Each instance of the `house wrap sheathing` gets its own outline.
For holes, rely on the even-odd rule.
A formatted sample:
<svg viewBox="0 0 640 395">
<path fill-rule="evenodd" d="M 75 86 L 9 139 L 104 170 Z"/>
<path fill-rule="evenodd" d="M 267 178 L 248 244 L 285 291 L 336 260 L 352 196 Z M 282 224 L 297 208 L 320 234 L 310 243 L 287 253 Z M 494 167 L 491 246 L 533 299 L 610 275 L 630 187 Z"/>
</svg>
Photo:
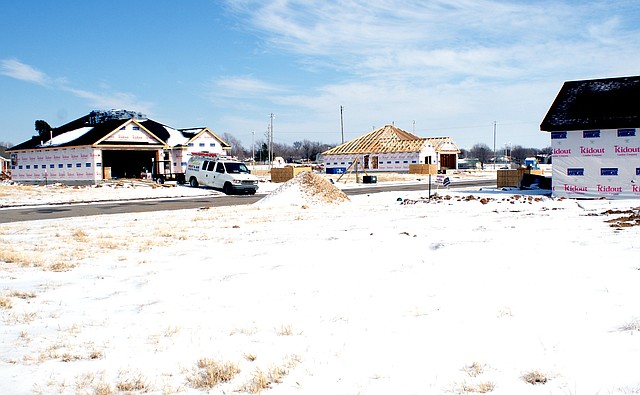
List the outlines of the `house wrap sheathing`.
<svg viewBox="0 0 640 395">
<path fill-rule="evenodd" d="M 125 110 L 95 110 L 87 115 L 56 128 L 52 128 L 50 132 L 32 138 L 7 150 L 11 158 L 11 180 L 27 183 L 36 183 L 59 182 L 72 185 L 81 184 L 95 184 L 103 180 L 114 178 L 141 178 L 150 171 L 154 162 L 164 160 L 172 173 L 184 173 L 188 159 L 194 151 L 204 151 L 223 154 L 231 147 L 207 128 L 187 129 L 175 129 L 149 119 L 142 114 Z"/>
<path fill-rule="evenodd" d="M 408 171 L 411 164 L 437 164 L 439 170 L 445 168 L 456 168 L 458 148 L 450 138 L 436 138 L 432 139 L 419 137 L 413 134 L 391 125 L 387 125 L 371 132 L 326 151 L 321 154 L 327 174 L 340 174 L 344 172 L 357 160 L 359 170 L 376 171 Z"/>
<path fill-rule="evenodd" d="M 640 76 L 565 82 L 543 121 L 539 129 L 550 132 L 552 152 L 552 195 L 559 197 L 582 198 L 640 198 L 640 105 Z"/>
</svg>

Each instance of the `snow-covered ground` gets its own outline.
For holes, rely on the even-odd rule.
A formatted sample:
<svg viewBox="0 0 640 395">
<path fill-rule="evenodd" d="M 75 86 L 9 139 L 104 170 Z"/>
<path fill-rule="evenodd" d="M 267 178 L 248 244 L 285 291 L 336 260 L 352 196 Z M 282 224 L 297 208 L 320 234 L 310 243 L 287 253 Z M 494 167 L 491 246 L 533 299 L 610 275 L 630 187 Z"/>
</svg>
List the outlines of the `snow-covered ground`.
<svg viewBox="0 0 640 395">
<path fill-rule="evenodd" d="M 0 236 L 0 394 L 226 393 L 309 394 L 640 394 L 640 292 L 639 229 L 635 224 L 638 201 L 558 200 L 533 192 L 495 190 L 438 191 L 438 197 L 426 200 L 423 192 L 389 192 L 344 198 L 330 184 L 297 178 L 287 184 L 270 186 L 271 195 L 255 205 L 53 220 L 4 224 Z M 157 193 L 218 193 L 213 191 L 176 188 L 146 188 L 137 198 Z M 51 190 L 36 193 L 39 204 L 62 202 Z M 13 200 L 11 205 L 33 204 L 35 197 Z M 120 188 L 117 196 L 133 197 L 130 188 Z M 627 216 L 627 221 L 607 222 Z"/>
</svg>

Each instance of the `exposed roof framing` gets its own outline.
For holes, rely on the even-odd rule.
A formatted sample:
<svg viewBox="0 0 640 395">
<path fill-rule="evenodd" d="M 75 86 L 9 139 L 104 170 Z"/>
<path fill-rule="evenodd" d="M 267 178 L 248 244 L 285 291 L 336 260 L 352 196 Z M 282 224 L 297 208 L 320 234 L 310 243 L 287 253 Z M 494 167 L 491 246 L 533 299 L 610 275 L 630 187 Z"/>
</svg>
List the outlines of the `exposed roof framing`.
<svg viewBox="0 0 640 395">
<path fill-rule="evenodd" d="M 460 153 L 460 149 L 450 137 L 438 137 L 434 138 L 426 138 L 431 144 L 436 152 L 441 152 Z"/>
<path fill-rule="evenodd" d="M 324 155 L 335 155 L 348 154 L 346 155 L 373 153 L 388 153 L 411 152 L 418 152 L 428 143 L 428 139 L 419 137 L 394 126 L 388 125 L 379 128 L 360 137 L 347 142 L 322 153 Z"/>
</svg>

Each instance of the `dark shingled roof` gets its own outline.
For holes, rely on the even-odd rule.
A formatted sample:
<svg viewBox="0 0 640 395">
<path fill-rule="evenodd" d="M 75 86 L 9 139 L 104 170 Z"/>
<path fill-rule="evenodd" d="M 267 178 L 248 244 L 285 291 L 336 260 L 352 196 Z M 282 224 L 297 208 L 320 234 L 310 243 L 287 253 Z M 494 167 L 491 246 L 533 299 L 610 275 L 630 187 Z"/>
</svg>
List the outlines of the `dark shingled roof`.
<svg viewBox="0 0 640 395">
<path fill-rule="evenodd" d="M 541 131 L 562 131 L 600 129 L 610 129 L 634 127 L 640 127 L 640 76 L 625 77 L 565 82 L 540 126 Z"/>
<path fill-rule="evenodd" d="M 62 134 L 82 128 L 87 127 L 94 127 L 74 140 L 55 146 L 62 147 L 92 145 L 115 130 L 119 129 L 123 124 L 129 121 L 129 119 L 111 119 L 102 121 L 99 123 L 91 123 L 92 113 L 72 121 L 59 127 L 52 129 L 52 136 L 56 137 Z M 169 138 L 169 133 L 160 123 L 148 119 L 144 121 L 138 121 L 141 125 L 152 133 L 161 140 L 166 142 Z M 36 135 L 29 140 L 10 148 L 12 150 L 19 150 L 40 148 L 41 138 Z M 109 145 L 118 145 L 118 142 L 110 142 Z"/>
</svg>

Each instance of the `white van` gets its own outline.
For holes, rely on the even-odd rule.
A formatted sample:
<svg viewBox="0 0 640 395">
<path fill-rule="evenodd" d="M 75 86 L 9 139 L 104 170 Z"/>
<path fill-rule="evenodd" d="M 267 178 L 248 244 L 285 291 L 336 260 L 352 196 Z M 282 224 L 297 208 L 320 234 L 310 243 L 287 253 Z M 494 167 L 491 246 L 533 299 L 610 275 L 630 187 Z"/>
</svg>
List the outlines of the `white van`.
<svg viewBox="0 0 640 395">
<path fill-rule="evenodd" d="M 206 186 L 222 190 L 225 194 L 229 195 L 234 193 L 251 194 L 255 194 L 258 188 L 258 178 L 251 174 L 245 164 L 233 158 L 214 154 L 193 154 L 188 162 L 185 178 L 189 183 L 191 187 Z"/>
</svg>

